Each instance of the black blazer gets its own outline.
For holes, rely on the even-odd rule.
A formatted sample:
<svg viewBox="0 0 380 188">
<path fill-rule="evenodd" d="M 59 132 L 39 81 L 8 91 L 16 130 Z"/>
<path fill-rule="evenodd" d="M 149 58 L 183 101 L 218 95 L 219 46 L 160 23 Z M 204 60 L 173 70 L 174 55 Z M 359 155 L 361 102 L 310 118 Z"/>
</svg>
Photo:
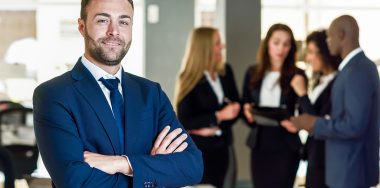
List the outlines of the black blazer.
<svg viewBox="0 0 380 188">
<path fill-rule="evenodd" d="M 278 127 L 268 127 L 259 125 L 254 122 L 251 124 L 247 123 L 251 129 L 247 142 L 247 145 L 251 148 L 256 150 L 265 152 L 284 151 L 290 150 L 298 152 L 302 145 L 300 140 L 298 134 L 290 133 L 284 128 L 280 126 Z M 255 66 L 251 66 L 247 71 L 245 76 L 243 88 L 243 96 L 242 100 L 243 104 L 246 103 L 253 103 L 257 105 L 259 104 L 260 99 L 261 83 L 254 88 L 250 88 L 250 81 L 253 74 L 255 70 Z M 306 78 L 306 76 L 301 69 L 297 69 L 294 75 L 291 75 L 287 80 L 288 84 L 287 84 L 289 92 L 285 94 L 283 90 L 282 90 L 280 102 L 280 108 L 286 108 L 290 115 L 294 113 L 298 97 L 290 85 L 291 80 L 295 74 L 300 74 Z"/>
<path fill-rule="evenodd" d="M 323 117 L 326 115 L 330 115 L 331 107 L 331 91 L 333 83 L 335 79 L 335 77 L 327 86 L 318 97 L 314 104 L 311 104 L 308 96 L 304 96 L 299 98 L 299 102 L 300 108 L 303 113 L 307 113 Z M 324 168 L 325 164 L 325 142 L 322 140 L 317 140 L 312 137 L 308 137 L 307 141 L 305 145 L 306 157 L 308 161 L 308 165 L 311 167 Z"/>
<path fill-rule="evenodd" d="M 180 121 L 186 130 L 196 129 L 213 126 L 217 126 L 221 128 L 222 132 L 222 136 L 204 137 L 193 135 L 191 135 L 197 146 L 202 149 L 225 147 L 232 143 L 232 136 L 231 127 L 237 119 L 222 122 L 218 125 L 215 112 L 221 109 L 228 103 L 224 102 L 221 106 L 218 102 L 215 94 L 205 76 L 203 76 L 196 86 L 180 101 L 177 107 L 177 114 Z M 230 101 L 234 101 L 239 102 L 239 97 L 233 73 L 231 67 L 226 63 L 226 74 L 223 76 L 219 76 L 225 97 Z"/>
</svg>

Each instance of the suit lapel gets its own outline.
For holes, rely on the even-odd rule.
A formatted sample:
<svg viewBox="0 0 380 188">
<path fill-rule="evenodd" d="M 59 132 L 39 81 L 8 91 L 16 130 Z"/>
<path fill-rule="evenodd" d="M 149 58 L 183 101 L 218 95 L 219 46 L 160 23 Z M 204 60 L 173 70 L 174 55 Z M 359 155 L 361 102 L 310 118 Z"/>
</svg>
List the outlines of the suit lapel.
<svg viewBox="0 0 380 188">
<path fill-rule="evenodd" d="M 135 81 L 132 80 L 130 75 L 123 71 L 122 76 L 122 84 L 124 104 L 125 126 L 124 132 L 125 138 L 124 140 L 125 152 L 129 153 L 136 150 L 133 149 L 134 145 L 130 143 L 138 143 L 136 139 L 138 139 L 139 131 L 138 123 L 139 117 L 140 117 L 138 113 L 142 112 L 141 110 L 144 106 L 141 95 L 139 88 Z"/>
<path fill-rule="evenodd" d="M 208 80 L 207 80 L 206 76 L 203 76 L 203 77 L 200 82 L 201 83 L 205 84 L 204 85 L 205 91 L 204 89 L 205 93 L 205 94 L 209 93 L 211 94 L 209 100 L 210 98 L 209 102 L 211 104 L 209 105 L 214 104 L 213 106 L 217 106 L 218 107 L 220 106 L 218 100 L 217 96 Z M 223 85 L 222 88 L 223 90 Z M 205 96 L 207 96 L 206 94 Z M 222 85 L 222 82 L 221 83 Z"/>
<path fill-rule="evenodd" d="M 72 76 L 75 81 L 74 86 L 79 93 L 84 97 L 95 112 L 110 140 L 112 144 L 115 153 L 118 154 L 121 150 L 119 142 L 119 136 L 116 127 L 116 123 L 113 117 L 112 112 L 106 99 L 97 82 L 90 72 L 85 68 L 80 59 L 79 59 L 72 71 Z"/>
</svg>

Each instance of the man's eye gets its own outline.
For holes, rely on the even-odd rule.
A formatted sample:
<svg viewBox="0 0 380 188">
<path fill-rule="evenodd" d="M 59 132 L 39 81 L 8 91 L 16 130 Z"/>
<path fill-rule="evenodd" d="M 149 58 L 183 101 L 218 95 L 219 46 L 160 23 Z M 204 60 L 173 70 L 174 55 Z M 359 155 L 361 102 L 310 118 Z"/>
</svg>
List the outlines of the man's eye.
<svg viewBox="0 0 380 188">
<path fill-rule="evenodd" d="M 120 24 L 123 25 L 129 25 L 129 22 L 127 21 L 120 21 Z"/>
<path fill-rule="evenodd" d="M 99 20 L 98 19 L 97 23 L 107 23 L 107 20 L 103 19 Z"/>
</svg>

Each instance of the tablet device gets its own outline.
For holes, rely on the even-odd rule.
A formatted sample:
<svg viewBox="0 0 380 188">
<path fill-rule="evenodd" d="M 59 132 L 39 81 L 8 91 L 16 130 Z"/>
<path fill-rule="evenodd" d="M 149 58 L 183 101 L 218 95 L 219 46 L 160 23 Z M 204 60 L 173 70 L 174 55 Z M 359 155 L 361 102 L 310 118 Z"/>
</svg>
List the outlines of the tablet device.
<svg viewBox="0 0 380 188">
<path fill-rule="evenodd" d="M 256 107 L 252 108 L 251 112 L 257 124 L 259 124 L 263 126 L 280 126 L 280 121 L 281 121 L 290 117 L 290 115 L 287 109 L 282 108 L 264 107 Z"/>
</svg>

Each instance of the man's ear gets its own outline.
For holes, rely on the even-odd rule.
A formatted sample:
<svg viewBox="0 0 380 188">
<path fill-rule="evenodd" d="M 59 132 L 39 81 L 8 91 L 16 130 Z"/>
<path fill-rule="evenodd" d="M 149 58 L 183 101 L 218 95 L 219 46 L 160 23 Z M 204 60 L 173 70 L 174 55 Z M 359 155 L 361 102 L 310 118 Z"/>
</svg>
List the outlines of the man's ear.
<svg viewBox="0 0 380 188">
<path fill-rule="evenodd" d="M 344 40 L 346 36 L 346 32 L 342 29 L 338 31 L 338 35 L 337 35 L 340 40 L 340 41 Z"/>
<path fill-rule="evenodd" d="M 79 18 L 78 19 L 78 29 L 82 36 L 84 37 L 85 35 L 85 21 L 83 19 Z"/>
</svg>

